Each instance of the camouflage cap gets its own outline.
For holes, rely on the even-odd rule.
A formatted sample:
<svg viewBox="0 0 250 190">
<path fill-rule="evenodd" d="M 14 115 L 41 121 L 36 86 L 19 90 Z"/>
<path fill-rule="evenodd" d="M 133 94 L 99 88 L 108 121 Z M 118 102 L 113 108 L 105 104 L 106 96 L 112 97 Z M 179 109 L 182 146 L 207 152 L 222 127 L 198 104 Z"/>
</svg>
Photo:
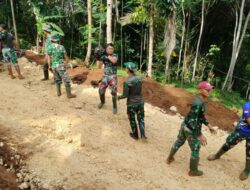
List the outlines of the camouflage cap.
<svg viewBox="0 0 250 190">
<path fill-rule="evenodd" d="M 51 41 L 55 42 L 59 42 L 60 40 L 60 35 L 59 34 L 55 34 L 51 36 Z"/>
<path fill-rule="evenodd" d="M 134 73 L 137 71 L 137 68 L 135 63 L 131 62 L 125 62 L 124 65 L 127 69 L 130 69 L 128 70 Z"/>
</svg>

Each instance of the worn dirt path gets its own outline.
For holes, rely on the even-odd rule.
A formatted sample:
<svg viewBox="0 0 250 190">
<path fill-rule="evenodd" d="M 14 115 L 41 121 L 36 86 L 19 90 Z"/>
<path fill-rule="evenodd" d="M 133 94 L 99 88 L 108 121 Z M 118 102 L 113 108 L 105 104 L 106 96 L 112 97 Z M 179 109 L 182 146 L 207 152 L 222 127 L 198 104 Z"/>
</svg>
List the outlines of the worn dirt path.
<svg viewBox="0 0 250 190">
<path fill-rule="evenodd" d="M 73 92 L 77 94 L 77 98 L 70 100 L 66 98 L 64 88 L 62 97 L 58 98 L 56 94 L 55 87 L 48 82 L 39 82 L 43 71 L 38 67 L 27 62 L 25 58 L 20 59 L 25 80 L 10 80 L 6 72 L 0 74 L 0 87 L 1 91 L 0 110 L 0 132 L 6 136 L 9 141 L 17 145 L 21 154 L 27 156 L 26 165 L 34 181 L 40 181 L 40 186 L 49 189 L 82 190 L 180 190 L 212 190 L 221 190 L 250 189 L 249 180 L 242 182 L 238 179 L 239 174 L 243 168 L 245 157 L 245 146 L 243 142 L 229 152 L 220 160 L 213 162 L 209 162 L 205 159 L 211 152 L 215 152 L 224 141 L 227 135 L 225 131 L 218 131 L 218 135 L 211 135 L 204 129 L 204 133 L 208 139 L 208 146 L 201 149 L 201 160 L 200 167 L 204 172 L 204 176 L 192 178 L 187 175 L 190 151 L 186 143 L 176 156 L 176 161 L 169 166 L 165 164 L 165 159 L 176 136 L 181 122 L 180 117 L 168 115 L 159 108 L 146 104 L 145 108 L 146 114 L 146 133 L 148 137 L 148 142 L 135 141 L 129 137 L 129 124 L 127 119 L 125 101 L 119 102 L 119 113 L 114 116 L 111 109 L 111 97 L 107 92 L 107 103 L 103 110 L 97 110 L 96 106 L 98 102 L 98 90 L 89 86 L 73 85 Z"/>
</svg>

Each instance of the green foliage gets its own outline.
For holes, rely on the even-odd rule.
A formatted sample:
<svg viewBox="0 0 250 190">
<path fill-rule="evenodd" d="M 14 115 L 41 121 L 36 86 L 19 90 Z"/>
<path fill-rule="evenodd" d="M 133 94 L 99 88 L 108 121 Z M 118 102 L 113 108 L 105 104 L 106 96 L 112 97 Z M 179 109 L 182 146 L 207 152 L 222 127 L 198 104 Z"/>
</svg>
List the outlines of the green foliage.
<svg viewBox="0 0 250 190">
<path fill-rule="evenodd" d="M 20 47 L 23 49 L 30 49 L 32 46 L 32 44 L 24 38 L 19 38 Z"/>
<path fill-rule="evenodd" d="M 197 74 L 196 74 L 198 81 L 203 80 L 207 80 L 211 82 L 212 82 L 214 77 L 213 69 L 215 65 L 215 64 L 220 52 L 220 48 L 216 45 L 210 45 L 210 48 L 207 54 L 199 60 L 199 63 L 197 67 Z"/>
<path fill-rule="evenodd" d="M 83 40 L 81 44 L 81 45 L 85 45 L 88 44 L 88 36 L 89 30 L 89 26 L 88 24 L 84 26 L 79 28 L 80 33 L 83 35 Z M 99 30 L 99 28 L 91 28 L 91 32 L 92 34 L 98 32 Z M 92 38 L 92 44 L 97 44 L 97 40 L 94 38 Z"/>
<path fill-rule="evenodd" d="M 168 15 L 175 9 L 177 13 L 176 24 L 177 22 L 177 36 L 176 47 L 174 51 L 176 55 L 172 57 L 170 66 L 171 78 L 176 78 L 177 72 L 177 66 L 181 41 L 183 25 L 182 7 L 184 8 L 186 25 L 186 32 L 185 39 L 187 49 L 186 54 L 186 68 L 184 73 L 181 73 L 183 59 L 181 62 L 179 76 L 184 75 L 184 82 L 190 82 L 190 77 L 192 73 L 193 59 L 199 33 L 201 17 L 201 6 L 202 0 L 128 0 L 118 1 L 118 5 L 120 20 L 127 16 L 131 16 L 132 22 L 122 26 L 119 21 L 113 26 L 115 51 L 124 62 L 133 60 L 144 73 L 147 69 L 148 57 L 149 22 L 150 14 L 154 13 L 154 30 L 155 34 L 154 41 L 153 64 L 153 75 L 156 80 L 162 82 L 164 78 L 164 73 L 166 61 L 164 54 L 164 48 L 163 43 L 166 23 Z M 62 43 L 71 57 L 85 58 L 88 39 L 87 10 L 86 0 L 65 0 L 61 1 L 55 0 L 14 0 L 17 28 L 19 37 L 22 48 L 29 48 L 36 45 L 36 37 L 38 31 L 39 37 L 43 35 L 42 27 L 44 23 L 48 23 L 58 33 L 64 36 Z M 232 44 L 235 20 L 235 7 L 239 5 L 241 1 L 229 0 L 205 0 L 206 9 L 205 26 L 202 38 L 199 59 L 196 76 L 200 80 L 210 80 L 219 88 L 225 77 L 228 70 L 232 51 Z M 250 32 L 247 28 L 247 30 L 237 62 L 234 74 L 234 84 L 233 89 L 245 98 L 250 74 L 250 56 L 249 52 L 250 42 Z M 93 48 L 99 44 L 104 45 L 106 42 L 106 1 L 96 0 L 92 0 L 92 20 L 93 25 L 91 30 L 93 39 L 92 40 Z M 0 8 L 0 23 L 6 23 L 11 32 L 13 32 L 12 16 L 9 1 L 1 1 Z M 246 1 L 245 13 L 248 13 L 250 2 Z M 115 6 L 113 12 L 113 23 L 116 23 Z M 184 57 L 184 50 L 181 57 Z"/>
<path fill-rule="evenodd" d="M 139 23 L 148 24 L 149 20 L 149 13 L 143 5 L 139 5 L 141 6 L 136 7 L 132 15 L 132 21 L 135 23 Z"/>
<path fill-rule="evenodd" d="M 180 0 L 156 0 L 155 3 L 155 5 L 158 10 L 160 14 L 161 15 L 165 17 L 167 17 L 173 10 L 176 6 L 176 5 L 180 3 Z"/>
<path fill-rule="evenodd" d="M 210 99 L 221 103 L 225 106 L 230 109 L 238 109 L 240 112 L 242 106 L 245 102 L 245 101 L 238 92 L 229 92 L 223 91 L 217 88 L 215 88 L 212 92 L 210 96 Z M 185 83 L 183 84 L 178 81 L 174 81 L 173 84 L 176 86 L 174 87 L 182 88 L 194 94 L 198 94 L 197 85 L 196 83 Z"/>
</svg>

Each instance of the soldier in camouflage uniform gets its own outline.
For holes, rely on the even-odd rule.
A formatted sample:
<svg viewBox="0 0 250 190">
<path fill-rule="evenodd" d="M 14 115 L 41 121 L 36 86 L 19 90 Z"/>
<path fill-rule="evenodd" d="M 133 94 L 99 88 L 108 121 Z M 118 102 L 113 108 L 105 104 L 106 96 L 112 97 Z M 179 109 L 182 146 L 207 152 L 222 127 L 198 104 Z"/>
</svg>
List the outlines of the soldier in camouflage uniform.
<svg viewBox="0 0 250 190">
<path fill-rule="evenodd" d="M 113 113 L 116 114 L 117 112 L 117 64 L 118 58 L 117 54 L 113 53 L 114 49 L 114 47 L 112 43 L 108 44 L 107 43 L 106 52 L 98 61 L 97 64 L 100 69 L 103 63 L 104 65 L 104 75 L 101 81 L 99 88 L 100 103 L 98 106 L 99 109 L 101 109 L 105 103 L 105 93 L 108 86 L 110 86 L 111 90 L 113 106 Z"/>
<path fill-rule="evenodd" d="M 17 57 L 16 52 L 15 54 L 14 41 L 14 36 L 5 29 L 5 25 L 1 24 L 0 27 L 0 41 L 2 42 L 3 46 L 2 53 L 4 60 L 4 61 L 7 66 L 9 74 L 13 80 L 16 77 L 13 75 L 11 63 L 15 68 L 15 70 L 16 70 L 18 74 L 18 78 L 20 79 L 24 79 L 20 71 L 20 68 L 18 64 Z"/>
<path fill-rule="evenodd" d="M 208 160 L 211 161 L 215 160 L 220 159 L 221 156 L 240 142 L 244 140 L 246 140 L 246 156 L 245 169 L 241 172 L 240 177 L 239 175 L 240 180 L 245 180 L 247 179 L 250 172 L 250 102 L 246 102 L 243 107 L 243 111 L 242 118 L 238 123 L 235 129 L 227 138 L 225 143 L 219 150 L 216 154 L 213 154 L 208 157 Z"/>
<path fill-rule="evenodd" d="M 44 78 L 40 80 L 43 81 L 49 80 L 49 72 L 48 57 L 48 50 L 51 44 L 51 34 L 52 30 L 50 26 L 45 24 L 43 27 L 44 34 L 46 38 L 45 46 L 45 50 L 46 62 L 43 66 Z"/>
<path fill-rule="evenodd" d="M 198 87 L 200 95 L 200 96 L 196 97 L 196 98 L 193 103 L 190 111 L 185 118 L 183 123 L 182 124 L 176 141 L 172 147 L 169 155 L 166 161 L 168 165 L 169 164 L 174 161 L 174 156 L 175 154 L 178 150 L 185 142 L 187 140 L 189 144 L 191 150 L 190 167 L 189 175 L 192 176 L 199 176 L 203 175 L 203 172 L 198 170 L 199 158 L 200 144 L 205 145 L 207 144 L 205 136 L 202 134 L 201 130 L 202 124 L 203 124 L 207 125 L 210 131 L 210 132 L 215 133 L 215 131 L 209 124 L 205 116 L 206 107 L 205 103 L 212 89 L 212 85 L 205 81 L 204 81 L 200 83 L 199 83 Z"/>
<path fill-rule="evenodd" d="M 64 46 L 63 46 L 57 43 L 60 41 L 60 37 L 57 33 L 56 35 L 51 36 L 51 44 L 48 50 L 48 56 L 49 70 L 51 67 L 55 76 L 54 75 L 54 79 L 56 84 L 57 91 L 57 95 L 60 96 L 61 96 L 61 87 L 62 81 L 64 82 L 68 98 L 74 98 L 77 96 L 73 94 L 71 94 L 71 90 L 70 79 L 66 70 L 65 61 L 66 63 L 69 59 L 68 57 L 65 49 Z"/>
<path fill-rule="evenodd" d="M 131 62 L 127 62 L 129 63 L 125 63 L 126 69 L 127 67 L 128 78 L 124 81 L 123 86 L 123 93 L 122 95 L 118 97 L 118 100 L 125 98 L 127 98 L 127 112 L 132 132 L 130 134 L 131 138 L 138 139 L 138 131 L 136 121 L 136 115 L 138 121 L 141 137 L 142 138 L 146 139 L 145 133 L 144 112 L 144 101 L 142 95 L 142 79 L 140 76 L 136 76 L 136 65 Z"/>
</svg>

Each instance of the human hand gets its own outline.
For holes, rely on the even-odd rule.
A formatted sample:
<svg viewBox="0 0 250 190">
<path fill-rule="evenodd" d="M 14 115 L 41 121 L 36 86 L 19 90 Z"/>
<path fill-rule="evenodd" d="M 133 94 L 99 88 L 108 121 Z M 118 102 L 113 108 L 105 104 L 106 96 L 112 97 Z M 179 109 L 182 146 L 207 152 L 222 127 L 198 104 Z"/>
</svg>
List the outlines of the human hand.
<svg viewBox="0 0 250 190">
<path fill-rule="evenodd" d="M 199 139 L 201 143 L 202 146 L 206 146 L 207 144 L 207 139 L 206 138 L 202 133 L 199 137 Z"/>
</svg>

